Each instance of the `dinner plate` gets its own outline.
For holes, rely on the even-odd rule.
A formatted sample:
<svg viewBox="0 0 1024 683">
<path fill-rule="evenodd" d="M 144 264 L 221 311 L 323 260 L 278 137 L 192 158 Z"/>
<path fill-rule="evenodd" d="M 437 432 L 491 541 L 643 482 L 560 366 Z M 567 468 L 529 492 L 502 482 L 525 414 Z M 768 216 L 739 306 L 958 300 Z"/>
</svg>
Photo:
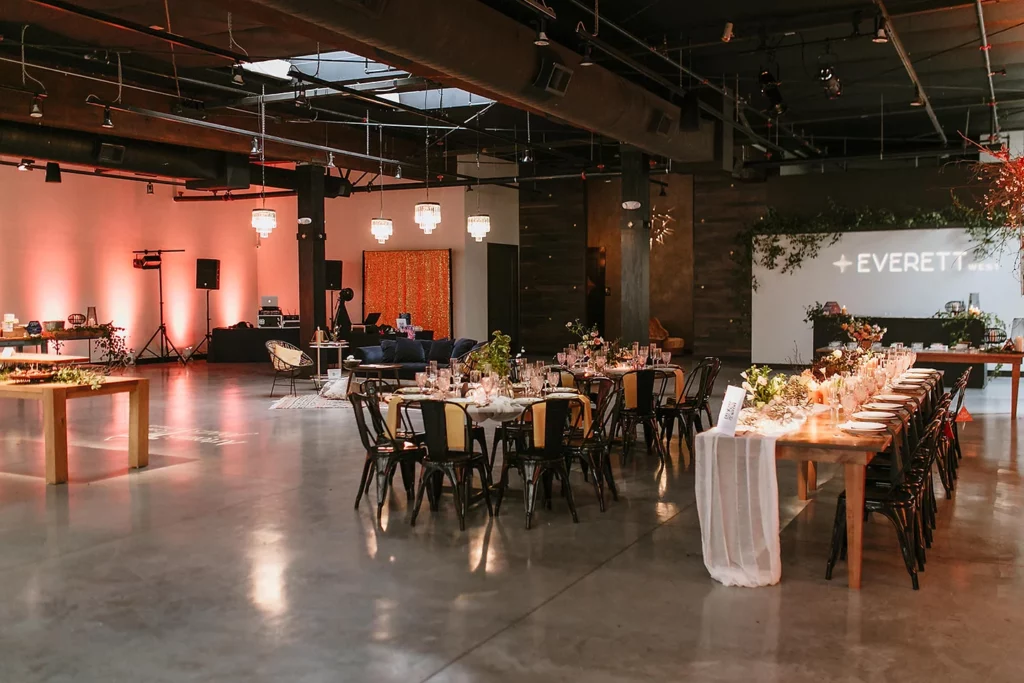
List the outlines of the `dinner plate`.
<svg viewBox="0 0 1024 683">
<path fill-rule="evenodd" d="M 474 400 L 472 398 L 464 397 L 455 397 L 447 399 L 446 398 L 446 402 L 455 403 L 453 404 L 469 405 L 474 403 Z"/>
<path fill-rule="evenodd" d="M 872 398 L 882 401 L 896 401 L 901 404 L 908 399 L 905 395 L 894 394 L 881 394 Z"/>
<path fill-rule="evenodd" d="M 900 384 L 921 385 L 926 383 L 927 380 L 911 376 L 906 376 L 902 378 L 896 383 Z"/>
<path fill-rule="evenodd" d="M 542 401 L 544 400 L 539 398 L 533 397 L 518 397 L 511 400 L 514 405 L 524 406 L 531 405 Z"/>
<path fill-rule="evenodd" d="M 840 428 L 846 431 L 861 432 L 873 432 L 886 430 L 886 425 L 878 422 L 847 422 L 840 425 Z"/>
<path fill-rule="evenodd" d="M 578 394 L 578 391 L 571 389 L 554 389 L 549 392 L 549 395 L 562 395 L 567 396 L 571 395 L 574 396 Z"/>
<path fill-rule="evenodd" d="M 430 400 L 431 396 L 424 394 L 402 394 L 401 396 L 402 400 L 407 401 L 421 401 Z"/>
<path fill-rule="evenodd" d="M 892 412 L 872 411 L 861 411 L 853 414 L 853 418 L 864 421 L 881 420 L 887 420 L 895 417 Z"/>
<path fill-rule="evenodd" d="M 925 374 L 923 373 L 931 374 L 937 372 L 937 370 L 933 368 L 923 368 L 914 367 L 906 371 L 909 373 L 920 373 Z"/>
<path fill-rule="evenodd" d="M 898 384 L 893 384 L 892 386 L 893 390 L 910 392 L 916 391 L 922 388 L 919 384 L 906 384 L 900 383 Z"/>
<path fill-rule="evenodd" d="M 904 407 L 901 403 L 879 402 L 865 403 L 863 407 L 874 410 L 887 411 L 898 410 Z"/>
</svg>

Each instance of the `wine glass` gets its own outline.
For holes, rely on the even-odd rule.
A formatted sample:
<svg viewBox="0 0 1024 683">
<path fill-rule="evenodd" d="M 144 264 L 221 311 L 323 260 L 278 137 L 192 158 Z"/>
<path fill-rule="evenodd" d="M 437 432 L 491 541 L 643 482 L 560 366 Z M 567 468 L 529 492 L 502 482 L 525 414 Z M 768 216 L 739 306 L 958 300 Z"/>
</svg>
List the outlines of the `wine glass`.
<svg viewBox="0 0 1024 683">
<path fill-rule="evenodd" d="M 545 378 L 542 374 L 534 373 L 530 379 L 530 387 L 534 396 L 539 396 L 542 394 Z"/>
<path fill-rule="evenodd" d="M 493 392 L 495 387 L 494 374 L 488 373 L 489 374 L 482 375 L 480 379 L 480 384 L 486 395 L 490 396 Z"/>
<path fill-rule="evenodd" d="M 547 381 L 549 388 L 554 388 L 560 385 L 560 373 L 556 371 L 549 371 L 547 374 Z"/>
<path fill-rule="evenodd" d="M 428 380 L 428 376 L 427 372 L 415 372 L 415 381 L 418 387 L 421 391 L 425 389 Z"/>
<path fill-rule="evenodd" d="M 672 353 L 669 351 L 661 350 L 661 360 L 664 365 L 670 365 L 672 358 Z"/>
<path fill-rule="evenodd" d="M 849 380 L 843 384 L 840 393 L 840 401 L 843 409 L 844 417 L 847 421 L 851 420 L 859 405 L 856 394 L 855 388 Z"/>
<path fill-rule="evenodd" d="M 476 385 L 480 383 L 481 379 L 481 374 L 480 370 L 475 369 L 470 371 L 469 375 L 470 383 Z"/>
<path fill-rule="evenodd" d="M 559 365 L 564 366 L 566 363 L 567 358 L 567 354 L 563 351 L 556 354 L 556 358 Z"/>
</svg>

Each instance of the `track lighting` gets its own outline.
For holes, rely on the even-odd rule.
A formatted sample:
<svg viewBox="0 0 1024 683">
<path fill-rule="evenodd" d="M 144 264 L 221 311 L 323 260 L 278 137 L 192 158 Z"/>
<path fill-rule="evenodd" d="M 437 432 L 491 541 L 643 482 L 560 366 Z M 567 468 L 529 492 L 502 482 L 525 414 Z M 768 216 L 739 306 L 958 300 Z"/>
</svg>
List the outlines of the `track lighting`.
<svg viewBox="0 0 1024 683">
<path fill-rule="evenodd" d="M 112 120 L 111 111 L 109 106 L 105 106 L 103 112 L 103 116 L 102 127 L 108 129 L 113 129 L 114 125 Z"/>
<path fill-rule="evenodd" d="M 533 43 L 537 46 L 548 46 L 550 43 L 545 31 L 545 22 L 542 20 L 536 37 Z"/>
<path fill-rule="evenodd" d="M 235 62 L 231 69 L 232 77 L 232 83 L 239 86 L 244 86 L 243 68 L 239 62 Z"/>
<path fill-rule="evenodd" d="M 41 96 L 36 95 L 33 96 L 30 108 L 30 118 L 43 118 L 43 105 Z"/>
<path fill-rule="evenodd" d="M 781 116 L 787 111 L 787 107 L 783 99 L 779 86 L 780 83 L 768 68 L 764 68 L 759 75 L 759 81 L 763 94 L 769 102 L 768 112 L 776 116 Z"/>
<path fill-rule="evenodd" d="M 309 101 L 306 94 L 306 90 L 302 90 L 297 93 L 295 98 L 294 103 L 297 108 L 309 108 Z"/>
<path fill-rule="evenodd" d="M 1007 71 L 1005 67 L 1001 68 L 1002 69 L 994 70 L 990 71 L 989 75 L 990 77 L 1001 76 L 1007 76 Z"/>
<path fill-rule="evenodd" d="M 887 33 L 887 28 L 885 19 L 881 13 L 880 13 L 875 16 L 874 23 L 874 31 L 871 39 L 873 43 L 881 44 L 888 43 L 889 39 Z"/>
<path fill-rule="evenodd" d="M 819 72 L 819 78 L 829 99 L 836 99 L 842 95 L 842 85 L 834 70 L 831 66 L 826 65 L 821 68 Z"/>
<path fill-rule="evenodd" d="M 402 170 L 400 165 L 398 166 L 397 167 L 396 172 L 394 177 L 397 179 L 401 179 L 402 177 Z"/>
<path fill-rule="evenodd" d="M 533 157 L 530 149 L 526 148 L 521 158 L 521 163 L 529 163 L 533 161 Z"/>
<path fill-rule="evenodd" d="M 593 66 L 594 62 L 592 60 L 592 46 L 588 43 L 584 48 L 583 56 L 579 64 L 582 67 L 586 67 Z"/>
<path fill-rule="evenodd" d="M 921 94 L 920 89 L 915 89 L 915 98 L 910 102 L 910 106 L 915 107 L 920 107 L 924 105 L 924 101 Z"/>
<path fill-rule="evenodd" d="M 61 170 L 59 164 L 54 162 L 47 162 L 45 169 L 45 183 L 62 183 Z"/>
<path fill-rule="evenodd" d="M 251 141 L 250 156 L 258 157 L 261 153 L 261 148 L 259 140 L 257 137 L 253 137 Z"/>
<path fill-rule="evenodd" d="M 727 43 L 731 41 L 734 36 L 734 26 L 732 22 L 726 22 L 723 31 L 721 38 L 721 42 Z"/>
<path fill-rule="evenodd" d="M 146 186 L 146 191 L 147 195 L 153 195 L 155 191 L 154 186 L 152 182 L 148 182 Z"/>
<path fill-rule="evenodd" d="M 17 169 L 20 171 L 28 171 L 32 170 L 33 165 L 34 161 L 27 159 L 22 159 L 20 163 L 18 164 Z"/>
<path fill-rule="evenodd" d="M 336 168 L 334 158 L 334 152 L 328 152 L 327 162 L 326 167 L 330 169 L 331 168 Z"/>
</svg>

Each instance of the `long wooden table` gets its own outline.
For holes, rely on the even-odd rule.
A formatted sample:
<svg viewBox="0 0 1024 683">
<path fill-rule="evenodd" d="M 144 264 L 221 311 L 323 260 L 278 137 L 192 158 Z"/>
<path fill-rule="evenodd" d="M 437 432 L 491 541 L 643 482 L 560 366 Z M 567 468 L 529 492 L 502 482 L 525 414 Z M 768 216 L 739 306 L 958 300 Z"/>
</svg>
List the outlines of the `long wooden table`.
<svg viewBox="0 0 1024 683">
<path fill-rule="evenodd" d="M 1024 354 L 1013 352 L 979 351 L 975 352 L 922 350 L 916 352 L 916 363 L 938 363 L 961 364 L 992 363 L 1011 365 L 1011 417 L 1016 420 L 1017 416 L 1018 393 L 1020 380 L 1021 364 Z"/>
<path fill-rule="evenodd" d="M 67 400 L 71 399 L 86 398 L 122 393 L 129 393 L 129 429 L 128 448 L 130 468 L 139 468 L 147 466 L 149 461 L 149 379 L 132 377 L 107 377 L 101 386 L 94 390 L 88 386 L 50 383 L 34 384 L 0 384 L 0 398 L 39 400 L 43 406 L 43 421 L 46 463 L 46 480 L 48 484 L 59 484 L 68 482 Z"/>
<path fill-rule="evenodd" d="M 8 356 L 0 356 L 0 365 L 21 365 L 32 364 L 55 365 L 62 365 L 89 362 L 89 358 L 80 356 L 66 356 L 44 353 L 19 353 Z"/>
<path fill-rule="evenodd" d="M 796 461 L 798 465 L 798 497 L 806 501 L 809 491 L 816 489 L 816 463 L 843 464 L 846 493 L 846 505 L 848 584 L 851 589 L 860 589 L 861 581 L 866 471 L 866 467 L 879 452 L 883 452 L 890 447 L 893 437 L 891 433 L 855 434 L 840 432 L 832 428 L 828 412 L 811 416 L 799 429 L 780 436 L 776 443 L 776 456 L 778 460 Z M 931 378 L 930 383 L 913 393 L 906 393 L 918 405 L 935 383 L 942 379 L 937 373 Z"/>
</svg>

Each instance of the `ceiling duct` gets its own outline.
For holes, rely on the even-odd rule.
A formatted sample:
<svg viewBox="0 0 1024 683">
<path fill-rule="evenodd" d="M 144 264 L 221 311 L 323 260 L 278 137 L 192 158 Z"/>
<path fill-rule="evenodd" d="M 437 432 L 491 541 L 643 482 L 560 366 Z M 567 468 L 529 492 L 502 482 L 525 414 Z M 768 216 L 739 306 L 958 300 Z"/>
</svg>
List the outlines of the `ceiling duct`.
<svg viewBox="0 0 1024 683">
<path fill-rule="evenodd" d="M 553 43 L 540 50 L 534 43 L 536 32 L 476 0 L 448 0 L 442 3 L 417 0 L 391 0 L 378 4 L 378 14 L 354 11 L 343 2 L 309 2 L 305 0 L 232 0 L 231 7 L 236 14 L 247 14 L 260 22 L 309 37 L 427 77 L 435 77 L 475 93 L 527 109 L 637 147 L 649 153 L 684 161 L 708 161 L 714 158 L 714 127 L 709 125 L 694 133 L 685 133 L 677 127 L 667 138 L 647 129 L 653 111 L 658 110 L 678 123 L 680 108 L 627 79 L 599 66 L 575 70 L 564 96 L 556 97 L 534 85 L 545 54 L 569 69 L 575 69 L 582 57 L 574 50 Z"/>
</svg>

